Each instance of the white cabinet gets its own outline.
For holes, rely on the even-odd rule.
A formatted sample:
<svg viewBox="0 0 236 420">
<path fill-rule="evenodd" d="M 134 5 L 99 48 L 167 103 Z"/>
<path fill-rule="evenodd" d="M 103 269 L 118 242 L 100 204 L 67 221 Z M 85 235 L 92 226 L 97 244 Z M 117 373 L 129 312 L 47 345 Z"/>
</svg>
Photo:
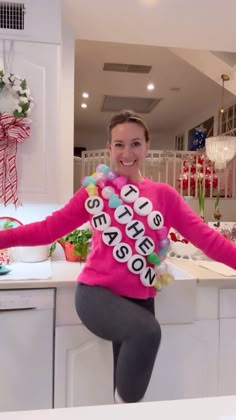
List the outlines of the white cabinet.
<svg viewBox="0 0 236 420">
<path fill-rule="evenodd" d="M 0 290 L 0 329 L 1 333 L 0 348 L 0 411 L 36 410 L 51 408 L 53 407 L 53 362 L 54 314 L 54 291 L 49 289 L 43 290 Z"/>
<path fill-rule="evenodd" d="M 218 392 L 218 351 L 219 321 L 201 321 L 192 324 L 180 325 L 168 325 L 162 326 L 162 340 L 153 373 L 144 401 L 151 401 L 216 396 Z M 55 379 L 55 407 L 66 407 L 90 405 L 109 404 L 113 403 L 112 386 L 112 351 L 111 346 L 108 342 L 99 339 L 91 333 L 82 325 L 57 327 L 56 332 Z"/>
<path fill-rule="evenodd" d="M 18 193 L 20 198 L 24 203 L 29 202 L 33 203 L 52 202 L 58 197 L 56 173 L 60 170 L 56 166 L 58 150 L 57 143 L 60 142 L 59 129 L 59 117 L 58 112 L 59 94 L 58 89 L 59 79 L 58 56 L 60 47 L 49 44 L 38 44 L 23 42 L 15 42 L 12 56 L 11 71 L 26 79 L 30 90 L 34 100 L 34 107 L 30 116 L 32 121 L 30 138 L 18 144 L 17 153 Z M 6 53 L 7 57 L 11 52 L 9 43 Z M 4 54 L 3 53 L 0 45 L 0 55 Z"/>
<path fill-rule="evenodd" d="M 55 408 L 62 407 L 83 406 L 105 404 L 113 404 L 113 394 L 112 353 L 111 344 L 98 338 L 92 334 L 82 325 L 64 326 L 56 327 L 55 348 L 55 396 L 54 400 Z"/>
<path fill-rule="evenodd" d="M 202 321 L 190 324 L 174 325 L 168 325 L 162 326 L 162 340 L 161 345 L 153 373 L 144 401 L 167 400 L 185 398 L 208 397 L 217 395 L 218 379 L 218 346 L 219 322 L 215 320 L 213 321 Z"/>
<path fill-rule="evenodd" d="M 190 280 L 175 283 L 160 294 L 156 300 L 156 312 L 162 328 L 162 340 L 152 377 L 143 401 L 169 400 L 174 399 L 209 397 L 220 395 L 230 395 L 235 394 L 236 386 L 236 365 L 235 361 L 236 347 L 236 288 L 221 289 L 217 286 L 207 286 L 196 285 L 195 281 Z M 55 406 L 59 407 L 113 403 L 113 378 L 112 351 L 110 343 L 99 339 L 88 331 L 81 323 L 74 309 L 74 298 L 75 288 L 59 288 L 57 294 L 56 323 Z"/>
<path fill-rule="evenodd" d="M 217 395 L 218 387 L 219 331 L 219 319 L 194 321 L 196 314 L 196 285 L 194 281 L 174 285 L 157 297 L 156 302 L 157 319 L 161 319 L 162 339 L 153 374 L 144 401 L 166 400 L 184 398 L 204 397 Z M 113 369 L 111 344 L 98 338 L 87 330 L 81 323 L 74 309 L 74 288 L 62 288 L 57 291 L 56 326 L 55 361 L 55 407 L 62 407 L 105 404 L 113 402 Z"/>
<path fill-rule="evenodd" d="M 55 343 L 55 371 L 54 394 L 54 404 L 55 408 L 62 407 L 83 406 L 90 405 L 109 404 L 113 403 L 113 367 L 111 343 L 100 339 L 90 332 L 81 322 L 76 312 L 74 303 L 75 287 L 57 288 L 56 299 L 56 320 Z"/>
<path fill-rule="evenodd" d="M 219 395 L 234 395 L 236 392 L 236 357 L 235 359 L 236 351 L 236 289 L 224 289 L 220 290 L 220 347 L 219 370 Z"/>
<path fill-rule="evenodd" d="M 220 319 L 220 347 L 219 370 L 219 395 L 236 395 L 236 319 Z"/>
<path fill-rule="evenodd" d="M 30 117 L 32 122 L 30 138 L 18 144 L 16 161 L 18 180 L 18 195 L 23 204 L 28 203 L 64 203 L 73 193 L 73 105 L 74 93 L 73 89 L 74 45 L 69 39 L 69 35 L 64 35 L 63 45 L 56 45 L 48 43 L 15 42 L 13 51 L 10 43 L 6 44 L 4 52 L 2 43 L 0 46 L 0 69 L 1 67 L 1 57 L 5 57 L 6 61 L 11 59 L 8 71 L 25 78 L 34 100 L 34 105 Z M 62 99 L 64 103 L 68 103 L 67 107 L 61 105 Z"/>
</svg>

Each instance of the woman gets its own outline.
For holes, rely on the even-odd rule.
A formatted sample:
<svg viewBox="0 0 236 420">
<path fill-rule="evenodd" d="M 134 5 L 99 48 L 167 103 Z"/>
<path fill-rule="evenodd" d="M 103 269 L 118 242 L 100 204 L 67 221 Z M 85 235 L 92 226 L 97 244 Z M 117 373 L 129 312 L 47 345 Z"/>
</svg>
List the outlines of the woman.
<svg viewBox="0 0 236 420">
<path fill-rule="evenodd" d="M 160 326 L 154 315 L 154 296 L 161 283 L 168 283 L 171 275 L 168 271 L 168 267 L 163 261 L 168 250 L 168 231 L 171 226 L 211 258 L 226 264 L 236 269 L 236 247 L 221 235 L 207 226 L 191 209 L 180 196 L 175 189 L 166 184 L 154 182 L 142 176 L 140 169 L 150 146 L 149 132 L 145 123 L 141 117 L 129 111 L 123 111 L 113 117 L 108 128 L 108 144 L 113 170 L 104 165 L 99 165 L 96 173 L 84 179 L 82 188 L 78 190 L 70 201 L 62 209 L 55 212 L 44 220 L 0 233 L 0 247 L 6 247 L 22 245 L 37 245 L 50 243 L 89 220 L 93 227 L 92 249 L 85 267 L 79 276 L 75 299 L 75 304 L 78 315 L 87 328 L 98 336 L 112 342 L 114 359 L 114 394 L 116 402 L 136 402 L 141 400 L 147 390 L 161 339 L 161 331 Z"/>
</svg>

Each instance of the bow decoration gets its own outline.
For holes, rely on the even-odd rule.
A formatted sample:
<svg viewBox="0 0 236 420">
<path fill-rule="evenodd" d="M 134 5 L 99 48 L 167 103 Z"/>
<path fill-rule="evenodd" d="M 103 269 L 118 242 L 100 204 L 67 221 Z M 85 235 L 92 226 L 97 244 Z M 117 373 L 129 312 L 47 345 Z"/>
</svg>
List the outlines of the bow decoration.
<svg viewBox="0 0 236 420">
<path fill-rule="evenodd" d="M 20 201 L 17 195 L 17 179 L 16 160 L 17 144 L 22 142 L 30 136 L 30 128 L 31 120 L 25 117 L 15 117 L 13 114 L 3 113 L 0 116 L 0 200 L 5 206 L 11 203 L 13 203 L 16 207 L 20 205 Z"/>
</svg>

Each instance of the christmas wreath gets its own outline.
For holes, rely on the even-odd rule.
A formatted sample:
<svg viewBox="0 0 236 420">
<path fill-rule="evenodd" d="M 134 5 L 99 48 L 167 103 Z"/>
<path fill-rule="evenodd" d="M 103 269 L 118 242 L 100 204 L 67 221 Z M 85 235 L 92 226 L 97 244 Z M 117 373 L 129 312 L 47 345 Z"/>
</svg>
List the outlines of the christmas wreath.
<svg viewBox="0 0 236 420">
<path fill-rule="evenodd" d="M 4 70 L 0 70 L 0 200 L 5 206 L 12 203 L 17 207 L 20 203 L 17 193 L 17 179 L 16 160 L 17 144 L 22 142 L 30 136 L 30 128 L 31 120 L 27 118 L 31 111 L 33 100 L 26 81 L 18 76 L 11 73 L 9 74 L 5 73 Z"/>
</svg>

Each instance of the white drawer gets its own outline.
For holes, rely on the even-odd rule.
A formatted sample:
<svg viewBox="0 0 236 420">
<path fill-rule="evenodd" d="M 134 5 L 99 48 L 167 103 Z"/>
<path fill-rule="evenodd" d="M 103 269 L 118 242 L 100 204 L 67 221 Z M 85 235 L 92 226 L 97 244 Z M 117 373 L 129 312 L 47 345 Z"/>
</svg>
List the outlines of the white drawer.
<svg viewBox="0 0 236 420">
<path fill-rule="evenodd" d="M 197 292 L 197 303 L 196 316 L 196 320 L 217 320 L 219 317 L 219 289 L 216 287 L 202 287 L 198 283 Z"/>
<path fill-rule="evenodd" d="M 171 285 L 164 287 L 162 291 L 157 294 L 155 302 L 156 317 L 161 324 L 174 324 L 191 323 L 196 320 L 196 297 L 197 291 L 196 280 L 189 280 L 174 281 Z M 58 288 L 56 294 L 56 326 L 77 325 L 82 323 L 77 314 L 75 308 L 75 287 L 62 288 Z"/>
<path fill-rule="evenodd" d="M 166 287 L 163 287 L 162 291 L 157 294 L 155 301 L 155 307 L 156 317 L 160 324 L 180 324 L 191 323 L 195 322 L 196 318 L 196 301 L 197 291 L 196 280 L 187 280 L 175 281 L 170 285 Z"/>
<path fill-rule="evenodd" d="M 230 289 L 221 289 L 220 292 L 220 318 L 236 318 L 236 288 Z"/>
</svg>

